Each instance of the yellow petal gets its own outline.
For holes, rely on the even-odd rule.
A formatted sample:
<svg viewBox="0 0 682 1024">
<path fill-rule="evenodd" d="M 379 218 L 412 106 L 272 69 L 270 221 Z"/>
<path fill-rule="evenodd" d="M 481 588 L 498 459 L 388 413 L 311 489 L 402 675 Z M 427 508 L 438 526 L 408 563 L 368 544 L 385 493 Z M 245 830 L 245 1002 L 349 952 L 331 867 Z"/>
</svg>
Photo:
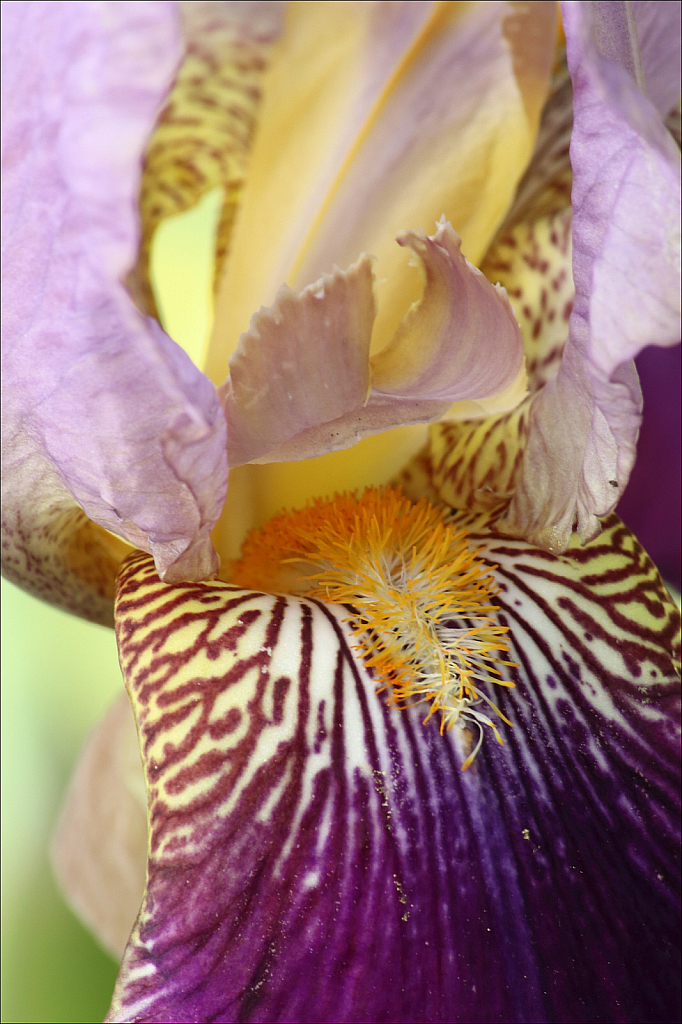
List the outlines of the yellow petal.
<svg viewBox="0 0 682 1024">
<path fill-rule="evenodd" d="M 379 313 L 372 341 L 373 351 L 381 350 L 420 293 L 420 280 L 393 239 L 403 229 L 427 229 L 444 214 L 463 237 L 463 250 L 473 262 L 481 261 L 531 155 L 554 52 L 555 4 L 448 3 L 405 5 L 345 2 L 290 5 L 285 34 L 275 47 L 247 182 L 218 299 L 215 324 L 206 367 L 209 376 L 219 385 L 227 375 L 228 359 L 251 316 L 261 305 L 271 305 L 282 282 L 300 289 L 337 265 L 349 266 L 363 250 L 377 257 L 377 277 L 387 279 L 379 292 Z"/>
</svg>

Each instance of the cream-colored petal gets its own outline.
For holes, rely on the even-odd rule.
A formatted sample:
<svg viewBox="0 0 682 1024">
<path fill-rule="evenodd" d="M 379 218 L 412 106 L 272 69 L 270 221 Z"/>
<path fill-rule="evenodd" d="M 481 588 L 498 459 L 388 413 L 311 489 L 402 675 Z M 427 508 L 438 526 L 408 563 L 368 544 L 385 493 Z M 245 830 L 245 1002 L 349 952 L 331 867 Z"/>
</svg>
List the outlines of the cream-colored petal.
<svg viewBox="0 0 682 1024">
<path fill-rule="evenodd" d="M 52 466 L 37 453 L 24 446 L 23 458 L 3 461 L 2 542 L 2 575 L 32 595 L 91 621 L 113 627 L 113 606 L 116 576 L 121 563 L 131 549 L 130 545 L 88 518 L 69 492 Z"/>
<path fill-rule="evenodd" d="M 533 155 L 519 184 L 512 204 L 490 248 L 495 248 L 521 224 L 534 224 L 542 219 L 560 213 L 570 206 L 571 200 L 572 170 L 569 157 L 570 138 L 573 125 L 573 91 L 564 53 L 562 53 L 552 77 L 549 96 L 543 110 Z M 490 276 L 482 263 L 485 275 Z"/>
<path fill-rule="evenodd" d="M 489 280 L 499 282 L 506 290 L 519 323 L 527 365 L 529 392 L 534 393 L 556 375 L 568 334 L 568 326 L 575 293 L 572 271 L 572 210 L 567 208 L 529 223 L 519 223 L 492 247 L 481 266 L 482 271 Z"/>
<path fill-rule="evenodd" d="M 427 228 L 444 213 L 463 237 L 464 250 L 473 262 L 480 260 L 509 203 L 532 150 L 554 51 L 555 4 L 387 4 L 345 3 L 291 4 L 285 33 L 275 49 L 245 193 L 233 237 L 231 253 L 217 301 L 215 325 L 206 370 L 217 384 L 225 378 L 229 356 L 255 309 L 272 303 L 283 280 L 300 289 L 337 265 L 348 266 L 362 250 L 378 257 L 379 317 L 372 348 L 381 350 L 419 294 L 419 283 L 392 239 L 403 229 Z"/>
</svg>

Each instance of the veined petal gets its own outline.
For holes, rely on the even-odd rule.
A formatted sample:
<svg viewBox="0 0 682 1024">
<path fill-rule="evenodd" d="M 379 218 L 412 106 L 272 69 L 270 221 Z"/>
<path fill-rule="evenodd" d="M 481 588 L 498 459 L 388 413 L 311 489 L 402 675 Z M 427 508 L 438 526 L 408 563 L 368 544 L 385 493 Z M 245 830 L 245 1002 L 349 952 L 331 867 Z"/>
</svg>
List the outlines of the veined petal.
<svg viewBox="0 0 682 1024">
<path fill-rule="evenodd" d="M 422 265 L 424 295 L 406 316 L 388 347 L 370 360 L 370 343 L 376 312 L 371 261 L 364 255 L 344 273 L 337 270 L 296 295 L 284 286 L 273 309 L 258 312 L 230 363 L 230 376 L 220 391 L 229 427 L 228 452 L 231 466 L 253 461 L 265 462 L 302 460 L 354 445 L 362 437 L 401 425 L 496 408 L 514 408 L 525 395 L 522 338 L 504 289 L 493 285 L 463 257 L 459 236 L 442 220 L 433 236 L 412 232 L 401 235 L 397 242 L 412 249 Z"/>
<path fill-rule="evenodd" d="M 170 578 L 203 578 L 217 570 L 217 559 L 208 537 L 224 502 L 227 476 L 225 419 L 212 386 L 168 336 L 136 310 L 120 281 L 134 261 L 138 235 L 135 203 L 140 174 L 139 157 L 179 57 L 179 33 L 174 5 L 164 3 L 63 5 L 37 3 L 4 7 L 3 264 L 3 557 L 9 577 L 35 593 L 102 621 L 110 615 L 109 574 L 118 552 L 102 536 L 83 530 L 78 505 L 97 525 L 154 554 L 160 572 Z M 81 543 L 99 544 L 98 568 L 89 577 Z"/>
<path fill-rule="evenodd" d="M 656 110 L 640 92 L 630 74 L 601 55 L 593 36 L 589 5 L 564 4 L 568 60 L 574 86 L 574 130 L 572 134 L 574 271 L 576 295 L 564 357 L 557 377 L 534 399 L 520 482 L 510 506 L 505 528 L 559 551 L 567 547 L 574 522 L 583 541 L 595 537 L 600 528 L 598 519 L 615 507 L 633 466 L 641 408 L 641 394 L 632 359 L 646 344 L 671 345 L 679 341 L 680 266 L 679 197 L 680 156 Z"/>
<path fill-rule="evenodd" d="M 507 208 L 532 150 L 554 53 L 556 12 L 553 4 L 357 3 L 344 3 L 289 5 L 286 29 L 275 49 L 265 87 L 261 121 L 250 164 L 249 176 L 216 309 L 216 320 L 206 370 L 217 385 L 226 378 L 229 357 L 255 309 L 272 304 L 283 281 L 298 291 L 337 266 L 348 267 L 364 250 L 377 258 L 382 287 L 373 350 L 378 351 L 388 342 L 419 293 L 419 282 L 393 241 L 401 230 L 427 228 L 444 214 L 462 236 L 464 252 L 478 264 Z"/>
<path fill-rule="evenodd" d="M 500 690 L 499 704 L 515 725 L 504 728 L 504 746 L 488 741 L 465 773 L 466 734 L 423 724 L 424 710 L 390 708 L 351 649 L 349 610 L 311 600 L 262 595 L 221 584 L 162 584 L 146 556 L 132 556 L 121 571 L 117 611 L 119 650 L 140 733 L 150 809 L 151 844 L 146 897 L 126 954 L 108 1020 L 331 1021 L 674 1020 L 678 973 L 673 952 L 680 939 L 675 905 L 677 808 L 675 702 L 678 679 L 673 660 L 680 620 L 651 562 L 615 516 L 602 540 L 555 558 L 544 551 L 489 533 L 484 520 L 468 519 L 473 543 L 498 565 L 500 620 L 511 625 L 516 688 Z"/>
<path fill-rule="evenodd" d="M 680 95 L 681 48 L 680 42 L 681 12 L 679 3 L 658 3 L 651 0 L 617 0 L 613 2 L 598 0 L 591 4 L 599 49 L 603 56 L 627 69 L 662 117 L 674 106 Z"/>
</svg>

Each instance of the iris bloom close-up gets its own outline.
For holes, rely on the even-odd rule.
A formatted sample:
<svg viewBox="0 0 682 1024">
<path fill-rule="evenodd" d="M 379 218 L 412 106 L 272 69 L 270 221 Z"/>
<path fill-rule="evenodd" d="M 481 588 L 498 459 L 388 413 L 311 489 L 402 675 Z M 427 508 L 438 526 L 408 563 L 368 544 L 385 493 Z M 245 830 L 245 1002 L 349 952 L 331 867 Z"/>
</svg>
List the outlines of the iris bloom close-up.
<svg viewBox="0 0 682 1024">
<path fill-rule="evenodd" d="M 69 904 L 121 965 L 107 1021 L 675 1021 L 679 1019 L 679 613 L 651 558 L 627 525 L 616 511 L 634 467 L 644 402 L 634 361 L 648 345 L 671 349 L 680 341 L 679 3 L 258 2 L 12 3 L 3 4 L 3 575 L 33 595 L 93 622 L 114 627 L 126 691 L 91 736 L 76 767 L 52 845 L 53 866 Z M 203 352 L 187 355 L 174 336 L 169 303 L 186 304 L 182 275 L 169 286 L 162 271 L 172 225 L 211 202 L 212 294 L 187 312 L 210 323 Z M 657 494 L 641 494 L 655 524 Z"/>
</svg>

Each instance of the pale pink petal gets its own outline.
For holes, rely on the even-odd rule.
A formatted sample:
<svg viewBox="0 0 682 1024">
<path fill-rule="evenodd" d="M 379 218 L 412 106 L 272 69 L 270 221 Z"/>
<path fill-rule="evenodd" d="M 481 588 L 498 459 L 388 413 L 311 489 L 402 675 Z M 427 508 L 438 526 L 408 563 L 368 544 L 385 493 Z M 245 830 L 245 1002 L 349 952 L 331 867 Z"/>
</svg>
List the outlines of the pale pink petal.
<svg viewBox="0 0 682 1024">
<path fill-rule="evenodd" d="M 423 267 L 424 293 L 419 303 L 408 313 L 386 350 L 369 360 L 370 341 L 375 314 L 371 260 L 364 255 L 344 273 L 338 270 L 297 294 L 284 287 L 274 307 L 258 312 L 230 364 L 231 374 L 220 392 L 229 426 L 229 464 L 298 460 L 353 446 L 360 438 L 408 423 L 428 422 L 447 414 L 454 403 L 465 403 L 468 416 L 473 402 L 480 405 L 482 414 L 501 392 L 509 409 L 524 396 L 523 347 L 520 332 L 504 289 L 492 285 L 461 253 L 461 241 L 450 225 L 442 221 L 433 237 L 412 231 L 399 236 L 399 243 L 412 249 Z"/>
<path fill-rule="evenodd" d="M 338 270 L 296 294 L 283 285 L 274 308 L 257 312 L 230 363 L 230 376 L 219 392 L 224 405 L 228 426 L 230 465 L 235 466 L 267 455 L 298 434 L 365 405 L 369 389 L 369 346 L 375 314 L 371 260 L 364 256 L 344 273 Z"/>
<path fill-rule="evenodd" d="M 121 958 L 140 907 L 144 891 L 147 853 L 147 818 L 145 789 L 136 727 L 127 694 L 123 694 L 92 733 L 81 754 L 69 787 L 52 843 L 51 858 L 56 877 L 72 909 L 94 933 L 103 946 L 117 959 Z"/>
<path fill-rule="evenodd" d="M 438 400 L 452 402 L 482 398 L 499 393 L 518 377 L 523 365 L 523 347 L 519 328 L 504 288 L 491 285 L 481 272 L 467 260 L 461 250 L 461 238 L 443 217 L 433 237 L 414 231 L 401 233 L 398 243 L 409 248 L 417 255 L 425 277 L 423 298 L 408 313 L 388 346 L 372 359 L 373 393 L 376 397 Z"/>
</svg>

